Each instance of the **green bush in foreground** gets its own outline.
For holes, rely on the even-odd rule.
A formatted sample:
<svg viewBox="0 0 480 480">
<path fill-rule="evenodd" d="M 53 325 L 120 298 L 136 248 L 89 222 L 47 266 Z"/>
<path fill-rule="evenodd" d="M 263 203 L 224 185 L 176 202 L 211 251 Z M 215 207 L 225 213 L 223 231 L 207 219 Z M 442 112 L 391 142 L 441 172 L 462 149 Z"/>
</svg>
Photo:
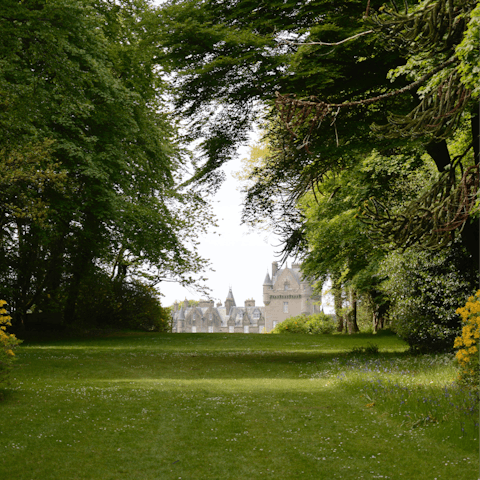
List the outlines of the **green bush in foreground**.
<svg viewBox="0 0 480 480">
<path fill-rule="evenodd" d="M 402 253 L 397 252 L 390 255 L 383 265 L 381 273 L 388 277 L 382 287 L 384 291 L 392 300 L 392 306 L 389 313 L 394 331 L 409 344 L 412 350 L 424 353 L 431 352 L 452 352 L 455 338 L 461 334 L 461 318 L 456 312 L 458 306 L 463 304 L 478 284 L 478 272 L 460 243 L 454 243 L 449 249 L 439 252 L 419 251 L 412 248 Z"/>
<path fill-rule="evenodd" d="M 329 334 L 333 333 L 336 327 L 335 323 L 331 316 L 330 316 L 322 312 L 307 317 L 306 325 L 308 329 L 308 333 L 315 334 Z"/>
<path fill-rule="evenodd" d="M 322 312 L 308 316 L 303 315 L 291 317 L 276 325 L 271 333 L 276 334 L 292 333 L 315 334 L 331 334 L 335 329 L 335 324 L 332 318 L 328 315 Z"/>
</svg>

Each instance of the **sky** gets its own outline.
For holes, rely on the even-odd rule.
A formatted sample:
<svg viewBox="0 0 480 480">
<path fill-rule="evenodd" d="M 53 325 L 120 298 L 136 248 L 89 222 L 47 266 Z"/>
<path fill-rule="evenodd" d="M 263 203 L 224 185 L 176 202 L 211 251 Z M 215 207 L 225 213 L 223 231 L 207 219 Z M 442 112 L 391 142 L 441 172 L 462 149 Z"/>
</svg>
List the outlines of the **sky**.
<svg viewBox="0 0 480 480">
<path fill-rule="evenodd" d="M 207 285 L 211 290 L 211 298 L 217 301 L 225 302 L 230 286 L 237 305 L 243 305 L 246 299 L 255 299 L 257 305 L 263 306 L 263 284 L 267 271 L 271 274 L 271 263 L 279 259 L 274 253 L 280 250 L 278 237 L 267 232 L 253 232 L 247 227 L 241 224 L 241 217 L 243 196 L 239 189 L 241 185 L 239 181 L 232 177 L 232 173 L 241 169 L 241 159 L 249 156 L 249 147 L 242 147 L 238 153 L 238 158 L 227 163 L 223 169 L 226 175 L 226 180 L 215 196 L 214 209 L 218 222 L 217 234 L 212 232 L 200 238 L 200 254 L 211 261 L 214 272 L 205 272 L 208 279 Z M 192 289 L 188 289 L 172 283 L 162 283 L 160 289 L 163 295 L 162 304 L 166 306 L 172 305 L 177 300 L 182 302 L 185 298 L 197 300 L 203 298 Z"/>
</svg>

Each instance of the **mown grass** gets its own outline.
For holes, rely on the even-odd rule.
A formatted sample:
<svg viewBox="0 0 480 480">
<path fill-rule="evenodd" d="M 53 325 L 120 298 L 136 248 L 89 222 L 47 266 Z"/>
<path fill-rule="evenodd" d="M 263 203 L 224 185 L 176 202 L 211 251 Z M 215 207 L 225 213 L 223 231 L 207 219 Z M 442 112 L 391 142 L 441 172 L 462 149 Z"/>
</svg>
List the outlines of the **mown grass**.
<svg viewBox="0 0 480 480">
<path fill-rule="evenodd" d="M 2 393 L 0 431 L 0 478 L 30 479 L 255 479 L 260 478 L 305 479 L 478 479 L 478 400 L 470 393 L 452 386 L 456 373 L 450 356 L 408 356 L 405 345 L 394 336 L 360 334 L 355 336 L 325 335 L 131 334 L 88 340 L 27 343 L 19 349 L 13 388 Z M 360 352 L 370 343 L 379 346 L 379 354 L 366 355 Z"/>
</svg>

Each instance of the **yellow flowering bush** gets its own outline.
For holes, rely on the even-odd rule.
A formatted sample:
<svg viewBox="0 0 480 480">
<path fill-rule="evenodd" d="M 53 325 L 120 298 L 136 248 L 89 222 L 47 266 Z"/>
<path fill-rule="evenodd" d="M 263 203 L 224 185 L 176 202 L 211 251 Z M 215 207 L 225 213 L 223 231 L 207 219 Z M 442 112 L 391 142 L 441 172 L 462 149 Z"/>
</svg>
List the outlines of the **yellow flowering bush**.
<svg viewBox="0 0 480 480">
<path fill-rule="evenodd" d="M 470 297 L 464 307 L 457 309 L 457 313 L 461 315 L 463 325 L 461 337 L 455 338 L 454 346 L 457 350 L 456 357 L 460 367 L 460 381 L 463 383 L 478 386 L 480 369 L 479 366 L 479 353 L 478 346 L 480 335 L 480 289 L 475 295 Z"/>
<path fill-rule="evenodd" d="M 6 383 L 13 361 L 15 355 L 14 350 L 21 342 L 14 334 L 10 334 L 6 331 L 8 326 L 12 326 L 10 322 L 11 318 L 7 313 L 6 308 L 5 310 L 6 301 L 0 299 L 0 386 L 2 386 Z"/>
</svg>

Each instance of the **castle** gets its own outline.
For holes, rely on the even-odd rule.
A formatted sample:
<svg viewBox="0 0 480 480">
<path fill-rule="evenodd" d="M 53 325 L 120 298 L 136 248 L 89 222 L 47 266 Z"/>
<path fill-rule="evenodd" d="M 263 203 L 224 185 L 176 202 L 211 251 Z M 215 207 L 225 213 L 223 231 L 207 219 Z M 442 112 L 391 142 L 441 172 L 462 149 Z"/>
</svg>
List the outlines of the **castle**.
<svg viewBox="0 0 480 480">
<path fill-rule="evenodd" d="M 202 301 L 196 306 L 190 307 L 187 300 L 180 304 L 174 303 L 172 332 L 195 332 L 253 333 L 261 333 L 270 332 L 277 324 L 290 317 L 302 314 L 310 315 L 321 311 L 321 296 L 314 296 L 311 284 L 307 281 L 302 280 L 299 264 L 294 264 L 289 268 L 278 269 L 278 262 L 272 262 L 272 276 L 267 273 L 263 285 L 263 297 L 264 307 L 255 306 L 255 300 L 246 300 L 243 307 L 237 307 L 230 287 L 224 306 L 219 303 L 215 306 L 213 300 Z"/>
</svg>

